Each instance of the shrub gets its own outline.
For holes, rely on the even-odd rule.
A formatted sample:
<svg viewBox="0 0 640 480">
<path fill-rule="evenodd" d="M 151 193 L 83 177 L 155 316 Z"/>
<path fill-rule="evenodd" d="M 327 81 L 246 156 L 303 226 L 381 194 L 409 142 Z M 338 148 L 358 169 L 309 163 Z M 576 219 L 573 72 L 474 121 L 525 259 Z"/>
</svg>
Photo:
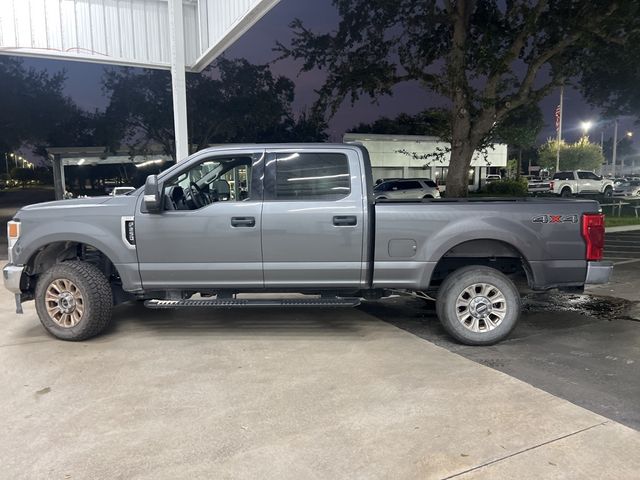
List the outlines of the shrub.
<svg viewBox="0 0 640 480">
<path fill-rule="evenodd" d="M 525 178 L 521 178 L 519 179 L 505 179 L 493 182 L 486 185 L 486 191 L 488 194 L 497 195 L 524 196 L 528 195 L 528 184 Z"/>
</svg>

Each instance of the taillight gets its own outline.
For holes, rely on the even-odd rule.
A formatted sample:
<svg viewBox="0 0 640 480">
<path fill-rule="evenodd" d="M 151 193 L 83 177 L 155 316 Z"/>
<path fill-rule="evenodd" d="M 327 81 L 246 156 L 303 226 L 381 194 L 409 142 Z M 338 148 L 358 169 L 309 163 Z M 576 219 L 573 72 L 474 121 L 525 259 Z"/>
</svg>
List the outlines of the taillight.
<svg viewBox="0 0 640 480">
<path fill-rule="evenodd" d="M 582 235 L 586 244 L 586 260 L 591 261 L 598 261 L 602 259 L 603 255 L 605 239 L 605 233 L 604 214 L 599 213 L 597 214 L 583 214 L 582 219 Z"/>
<path fill-rule="evenodd" d="M 549 184 L 550 191 L 551 190 L 555 189 L 554 188 L 554 181 L 550 181 Z"/>
</svg>

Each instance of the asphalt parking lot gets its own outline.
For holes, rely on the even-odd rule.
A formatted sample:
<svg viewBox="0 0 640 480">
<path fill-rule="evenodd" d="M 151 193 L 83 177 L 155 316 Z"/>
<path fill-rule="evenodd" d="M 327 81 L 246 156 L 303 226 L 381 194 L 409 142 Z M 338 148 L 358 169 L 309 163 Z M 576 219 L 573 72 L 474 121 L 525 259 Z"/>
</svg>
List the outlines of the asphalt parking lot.
<svg viewBox="0 0 640 480">
<path fill-rule="evenodd" d="M 640 230 L 634 230 L 634 231 L 607 233 L 605 239 L 605 254 L 607 258 L 620 262 L 626 260 L 640 259 Z"/>
<path fill-rule="evenodd" d="M 524 299 L 522 319 L 509 339 L 491 347 L 469 347 L 456 343 L 445 333 L 436 317 L 434 305 L 418 300 L 401 298 L 361 306 L 366 312 L 459 355 L 512 376 L 555 395 L 636 429 L 640 429 L 640 338 L 640 311 L 632 313 L 633 303 L 621 300 L 577 295 L 556 294 L 532 295 Z"/>
</svg>

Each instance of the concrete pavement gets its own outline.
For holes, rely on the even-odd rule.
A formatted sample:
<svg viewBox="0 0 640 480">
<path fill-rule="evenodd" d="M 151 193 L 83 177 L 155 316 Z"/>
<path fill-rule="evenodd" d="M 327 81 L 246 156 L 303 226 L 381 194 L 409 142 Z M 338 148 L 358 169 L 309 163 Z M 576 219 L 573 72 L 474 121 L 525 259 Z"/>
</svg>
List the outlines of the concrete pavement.
<svg viewBox="0 0 640 480">
<path fill-rule="evenodd" d="M 14 316 L 12 297 L 2 289 L 0 297 L 0 414 L 3 420 L 0 441 L 3 475 L 7 478 L 253 478 L 331 479 L 338 478 L 636 478 L 640 467 L 640 433 L 485 366 L 466 359 L 357 310 L 270 310 L 199 312 L 149 311 L 136 304 L 116 308 L 117 323 L 107 334 L 85 343 L 66 343 L 49 338 L 37 321 L 32 302 L 25 305 L 25 316 Z"/>
</svg>

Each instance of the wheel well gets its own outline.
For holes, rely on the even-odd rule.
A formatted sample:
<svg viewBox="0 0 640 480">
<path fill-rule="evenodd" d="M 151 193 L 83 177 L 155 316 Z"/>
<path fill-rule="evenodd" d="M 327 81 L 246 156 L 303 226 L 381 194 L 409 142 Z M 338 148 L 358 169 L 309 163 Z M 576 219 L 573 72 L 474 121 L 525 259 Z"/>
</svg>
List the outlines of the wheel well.
<svg viewBox="0 0 640 480">
<path fill-rule="evenodd" d="M 461 243 L 455 246 L 445 253 L 438 262 L 432 274 L 429 287 L 432 290 L 438 287 L 447 276 L 459 268 L 470 265 L 480 265 L 492 267 L 511 277 L 515 281 L 525 281 L 529 286 L 533 285 L 533 275 L 527 260 L 514 246 L 502 241 L 490 239 L 479 239 Z"/>
<path fill-rule="evenodd" d="M 67 241 L 69 242 L 54 242 L 43 247 L 33 254 L 26 264 L 28 274 L 30 278 L 35 278 L 49 269 L 54 265 L 65 261 L 76 260 L 84 261 L 95 265 L 105 276 L 112 283 L 120 283 L 120 278 L 117 269 L 108 257 L 98 249 L 90 245 L 79 242 Z M 33 290 L 35 286 L 35 282 L 30 282 L 29 290 Z"/>
<path fill-rule="evenodd" d="M 562 192 L 566 190 L 569 190 L 567 191 L 571 192 L 571 187 L 567 185 L 566 185 L 562 187 L 561 192 Z"/>
</svg>

